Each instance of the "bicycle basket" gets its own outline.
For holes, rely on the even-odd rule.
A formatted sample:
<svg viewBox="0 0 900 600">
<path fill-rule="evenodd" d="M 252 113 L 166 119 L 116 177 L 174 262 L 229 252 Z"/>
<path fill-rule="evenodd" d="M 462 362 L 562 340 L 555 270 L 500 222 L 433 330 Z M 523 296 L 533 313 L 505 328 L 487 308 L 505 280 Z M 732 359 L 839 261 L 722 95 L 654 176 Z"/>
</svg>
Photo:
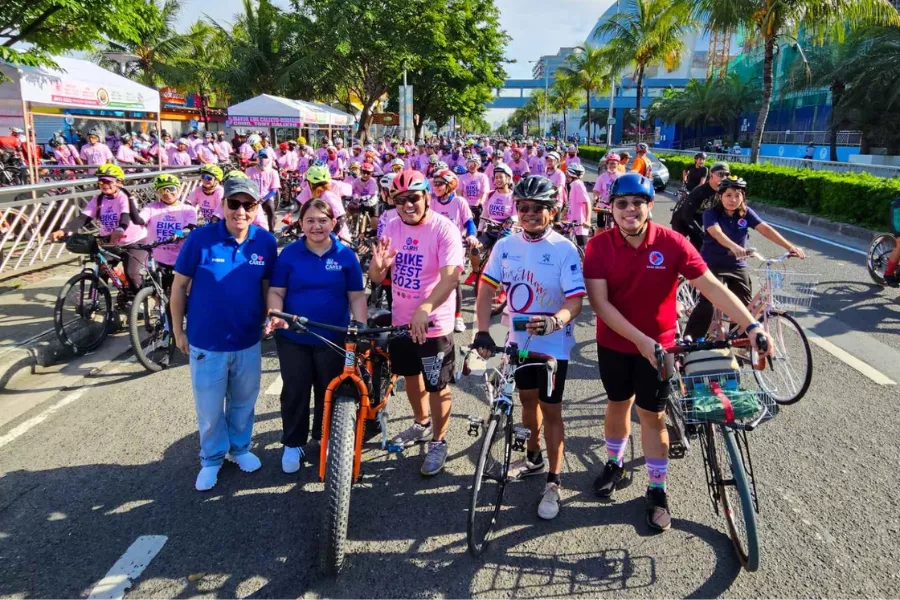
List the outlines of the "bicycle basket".
<svg viewBox="0 0 900 600">
<path fill-rule="evenodd" d="M 773 269 L 761 273 L 762 284 L 768 284 L 772 291 L 773 299 L 778 308 L 810 309 L 815 293 L 815 288 L 819 281 L 819 275 L 815 274 L 792 272 Z"/>
<path fill-rule="evenodd" d="M 97 252 L 98 246 L 96 237 L 90 234 L 77 234 L 77 233 L 68 237 L 65 242 L 65 247 L 70 253 L 77 254 L 91 255 Z"/>
<path fill-rule="evenodd" d="M 712 374 L 682 377 L 679 383 L 682 407 L 685 423 L 695 424 L 708 422 L 719 423 L 736 423 L 761 422 L 773 418 L 777 412 L 777 406 L 772 398 L 762 391 L 741 389 L 739 385 L 740 373 L 729 372 L 722 374 Z"/>
</svg>

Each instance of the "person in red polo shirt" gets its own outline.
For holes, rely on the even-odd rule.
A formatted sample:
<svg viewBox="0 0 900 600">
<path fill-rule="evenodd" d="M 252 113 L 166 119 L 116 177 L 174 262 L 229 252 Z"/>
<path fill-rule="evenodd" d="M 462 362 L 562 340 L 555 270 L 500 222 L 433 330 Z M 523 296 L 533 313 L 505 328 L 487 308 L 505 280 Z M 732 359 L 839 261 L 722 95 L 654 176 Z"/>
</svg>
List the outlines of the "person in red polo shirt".
<svg viewBox="0 0 900 600">
<path fill-rule="evenodd" d="M 657 343 L 666 348 L 674 346 L 676 329 L 676 290 L 680 274 L 745 331 L 762 331 L 760 325 L 734 295 L 713 276 L 695 248 L 682 235 L 649 220 L 655 196 L 652 181 L 636 173 L 621 175 L 613 184 L 609 193 L 616 227 L 596 235 L 588 242 L 584 263 L 584 273 L 588 298 L 597 315 L 598 369 L 609 400 L 604 425 L 608 461 L 593 487 L 600 497 L 610 497 L 623 478 L 623 459 L 630 432 L 631 404 L 637 404 L 642 433 L 642 444 L 650 479 L 647 495 L 647 520 L 652 528 L 663 531 L 670 527 L 670 516 L 666 493 L 666 478 L 668 467 L 668 435 L 663 418 L 670 383 L 658 381 L 655 353 Z M 754 334 L 750 339 L 756 349 Z"/>
</svg>

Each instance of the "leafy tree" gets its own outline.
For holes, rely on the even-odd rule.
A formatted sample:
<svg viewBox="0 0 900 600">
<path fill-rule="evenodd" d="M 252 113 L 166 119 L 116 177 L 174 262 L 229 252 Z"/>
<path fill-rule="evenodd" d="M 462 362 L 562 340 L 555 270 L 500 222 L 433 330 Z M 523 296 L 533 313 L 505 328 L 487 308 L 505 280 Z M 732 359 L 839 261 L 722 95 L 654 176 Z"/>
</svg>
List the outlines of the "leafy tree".
<svg viewBox="0 0 900 600">
<path fill-rule="evenodd" d="M 601 92 L 610 85 L 611 79 L 610 65 L 605 56 L 604 49 L 589 45 L 577 46 L 575 51 L 566 58 L 567 65 L 557 70 L 557 77 L 566 77 L 573 78 L 585 93 L 586 99 L 586 122 L 591 122 L 591 96 Z"/>
<path fill-rule="evenodd" d="M 629 4 L 597 29 L 597 35 L 612 35 L 604 53 L 618 70 L 630 66 L 634 69 L 633 77 L 636 82 L 636 112 L 640 121 L 644 77 L 648 68 L 664 65 L 668 70 L 673 70 L 679 65 L 686 48 L 682 38 L 696 28 L 696 22 L 691 15 L 691 4 L 685 0 L 629 0 Z M 738 3 L 744 0 L 731 0 Z"/>
<path fill-rule="evenodd" d="M 799 43 L 797 37 L 801 27 L 814 42 L 821 44 L 827 40 L 842 41 L 847 32 L 874 25 L 900 25 L 900 16 L 888 0 L 695 0 L 695 13 L 705 21 L 709 30 L 734 30 L 740 26 L 750 41 L 762 47 L 762 100 L 752 141 L 751 162 L 758 161 L 759 149 L 769 112 L 773 90 L 773 67 L 776 50 L 779 40 Z"/>
<path fill-rule="evenodd" d="M 562 137 L 566 138 L 568 134 L 568 111 L 579 107 L 581 103 L 579 97 L 579 85 L 577 81 L 573 76 L 563 75 L 557 77 L 551 87 L 549 101 L 554 111 L 561 113 L 563 118 L 562 125 Z"/>
<path fill-rule="evenodd" d="M 158 8 L 143 0 L 5 0 L 0 11 L 0 60 L 12 63 L 33 66 L 45 65 L 56 66 L 51 56 L 74 51 L 92 51 L 96 44 L 110 40 L 126 43 L 138 43 L 144 30 L 156 28 L 159 24 Z"/>
</svg>

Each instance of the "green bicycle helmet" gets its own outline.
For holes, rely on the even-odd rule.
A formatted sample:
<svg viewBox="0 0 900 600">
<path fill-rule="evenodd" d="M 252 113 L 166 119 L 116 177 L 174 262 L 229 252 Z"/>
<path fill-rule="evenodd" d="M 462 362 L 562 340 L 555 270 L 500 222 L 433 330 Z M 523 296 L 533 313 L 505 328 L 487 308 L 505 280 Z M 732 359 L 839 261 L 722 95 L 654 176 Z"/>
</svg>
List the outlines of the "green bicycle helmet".
<svg viewBox="0 0 900 600">
<path fill-rule="evenodd" d="M 96 173 L 97 177 L 114 177 L 120 181 L 124 181 L 125 174 L 122 168 L 115 164 L 107 163 L 99 166 Z"/>
<path fill-rule="evenodd" d="M 327 167 L 315 165 L 309 168 L 306 174 L 306 179 L 310 185 L 319 185 L 324 183 L 328 183 L 331 179 L 330 173 Z"/>
<path fill-rule="evenodd" d="M 224 175 L 222 170 L 219 166 L 212 164 L 204 164 L 199 170 L 200 174 L 207 174 L 211 175 L 218 181 L 222 181 Z"/>
<path fill-rule="evenodd" d="M 157 176 L 154 180 L 154 190 L 158 191 L 167 187 L 178 187 L 181 185 L 181 181 L 176 175 L 163 173 Z"/>
<path fill-rule="evenodd" d="M 234 169 L 225 174 L 223 181 L 227 181 L 227 180 L 236 178 L 243 179 L 249 179 L 247 175 L 244 172 L 237 169 Z"/>
</svg>

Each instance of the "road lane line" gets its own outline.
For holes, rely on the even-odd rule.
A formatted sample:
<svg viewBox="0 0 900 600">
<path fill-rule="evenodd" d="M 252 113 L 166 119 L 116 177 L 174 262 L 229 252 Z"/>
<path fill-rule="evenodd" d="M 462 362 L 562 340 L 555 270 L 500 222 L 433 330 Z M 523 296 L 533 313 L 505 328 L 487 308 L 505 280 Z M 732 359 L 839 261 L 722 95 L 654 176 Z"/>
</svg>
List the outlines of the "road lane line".
<svg viewBox="0 0 900 600">
<path fill-rule="evenodd" d="M 265 392 L 266 395 L 280 395 L 282 390 L 283 384 L 282 378 L 279 374 L 274 381 L 268 387 Z"/>
<path fill-rule="evenodd" d="M 14 428 L 6 434 L 0 437 L 0 449 L 12 442 L 26 433 L 36 426 L 48 419 L 52 415 L 81 397 L 85 392 L 87 388 L 83 388 L 70 394 L 43 412 L 32 418 L 27 420 Z"/>
<path fill-rule="evenodd" d="M 148 535 L 139 537 L 116 562 L 101 581 L 96 584 L 87 599 L 122 599 L 127 589 L 131 587 L 132 583 L 145 569 L 162 548 L 167 540 L 166 536 Z"/>
<path fill-rule="evenodd" d="M 804 329 L 810 341 L 818 346 L 836 358 L 859 372 L 870 379 L 877 384 L 882 385 L 896 385 L 896 382 L 892 380 L 881 372 L 842 349 L 831 342 L 807 329 Z"/>
<path fill-rule="evenodd" d="M 867 252 L 862 250 L 845 245 L 820 236 L 804 232 L 785 225 L 779 222 L 778 224 L 778 228 L 799 235 L 848 251 L 865 256 L 867 256 Z"/>
</svg>

